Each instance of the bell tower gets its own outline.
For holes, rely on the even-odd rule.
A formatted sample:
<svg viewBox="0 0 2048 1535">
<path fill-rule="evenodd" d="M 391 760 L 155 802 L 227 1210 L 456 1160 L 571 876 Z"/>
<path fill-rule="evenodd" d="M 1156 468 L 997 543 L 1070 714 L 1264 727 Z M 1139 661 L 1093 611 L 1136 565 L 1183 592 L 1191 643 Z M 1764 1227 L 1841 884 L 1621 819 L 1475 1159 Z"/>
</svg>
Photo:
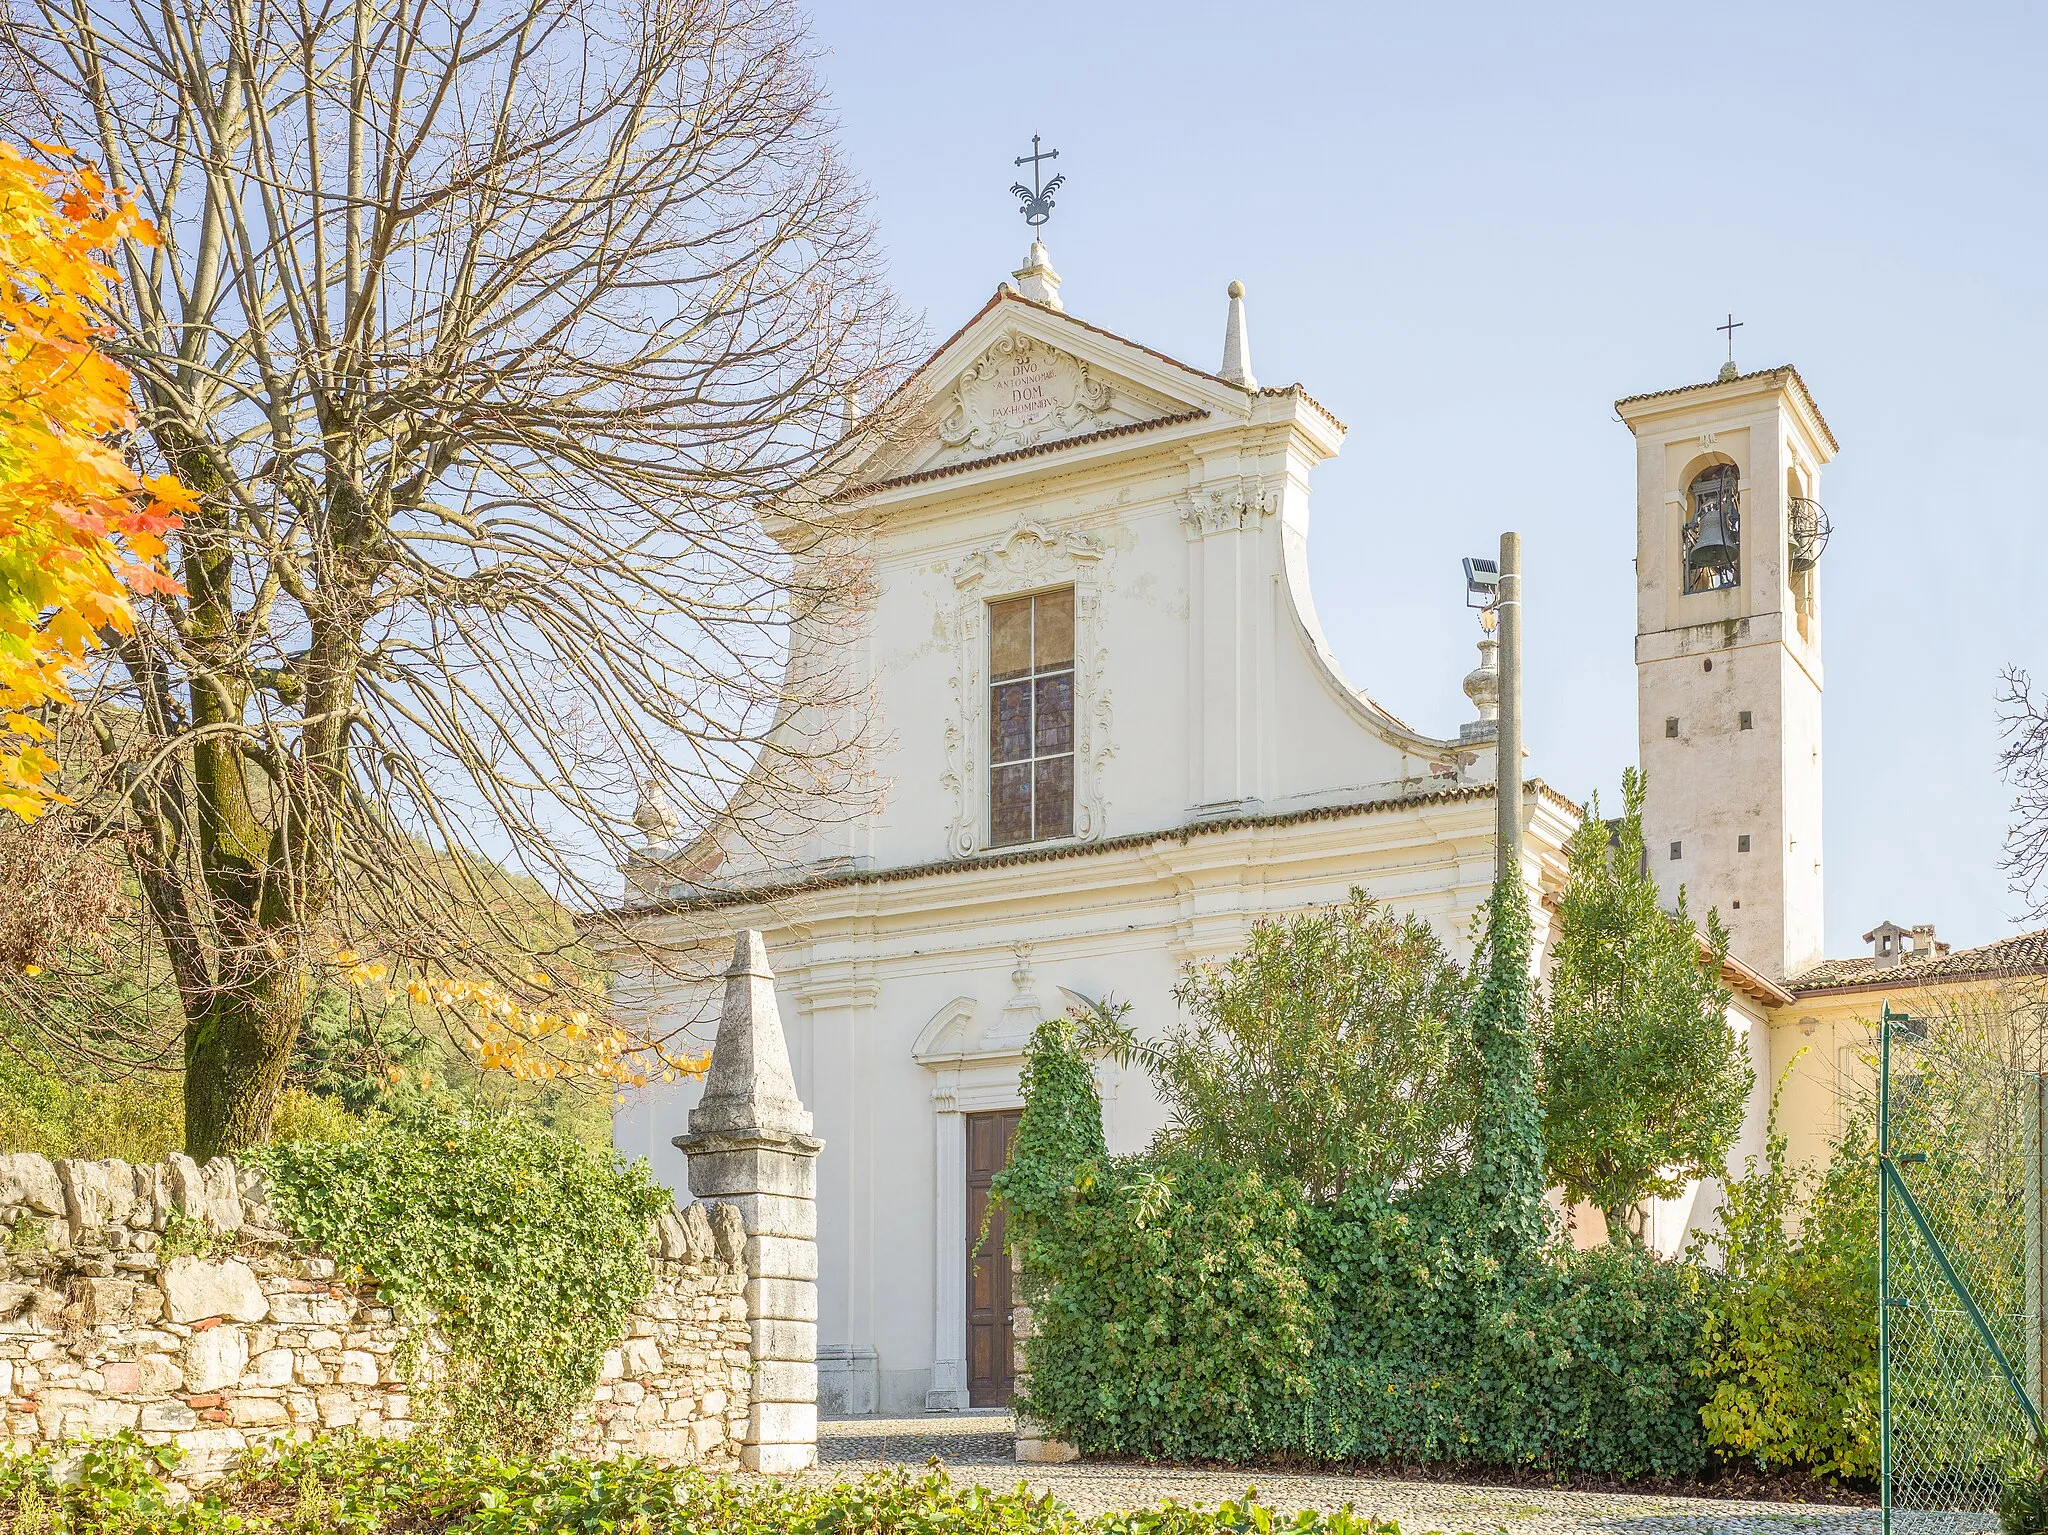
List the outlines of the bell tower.
<svg viewBox="0 0 2048 1535">
<path fill-rule="evenodd" d="M 1652 870 L 1667 901 L 1683 886 L 1696 921 L 1715 907 L 1730 932 L 1731 956 L 1775 980 L 1794 975 L 1822 959 L 1821 628 L 1817 566 L 1829 529 L 1819 498 L 1819 472 L 1838 452 L 1832 434 L 1794 367 L 1738 375 L 1731 364 L 1716 381 L 1622 399 L 1615 407 L 1636 440 L 1639 760 L 1648 779 L 1643 828 Z"/>
</svg>

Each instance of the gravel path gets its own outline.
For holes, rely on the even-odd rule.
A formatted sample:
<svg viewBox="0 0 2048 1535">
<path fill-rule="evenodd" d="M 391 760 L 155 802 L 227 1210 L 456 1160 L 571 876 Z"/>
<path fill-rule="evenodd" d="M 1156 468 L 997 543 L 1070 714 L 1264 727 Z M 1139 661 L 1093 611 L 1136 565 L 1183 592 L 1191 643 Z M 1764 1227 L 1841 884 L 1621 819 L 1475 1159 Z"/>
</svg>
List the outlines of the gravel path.
<svg viewBox="0 0 2048 1535">
<path fill-rule="evenodd" d="M 1152 1504 L 1162 1499 L 1212 1505 L 1256 1485 L 1261 1502 L 1284 1511 L 1310 1507 L 1329 1511 L 1349 1502 L 1358 1513 L 1399 1520 L 1404 1531 L 1523 1535 L 1759 1535 L 1763 1532 L 1811 1531 L 1818 1535 L 1879 1535 L 1877 1509 L 1413 1482 L 1340 1475 L 1240 1474 L 1105 1462 L 1026 1467 L 1014 1463 L 1009 1413 L 980 1411 L 899 1418 L 830 1419 L 820 1424 L 820 1474 L 846 1478 L 889 1466 L 921 1467 L 935 1457 L 955 1480 L 1008 1489 L 1021 1480 L 1086 1514 Z M 1996 1520 L 1987 1516 L 1894 1516 L 1897 1535 L 1996 1535 Z"/>
</svg>

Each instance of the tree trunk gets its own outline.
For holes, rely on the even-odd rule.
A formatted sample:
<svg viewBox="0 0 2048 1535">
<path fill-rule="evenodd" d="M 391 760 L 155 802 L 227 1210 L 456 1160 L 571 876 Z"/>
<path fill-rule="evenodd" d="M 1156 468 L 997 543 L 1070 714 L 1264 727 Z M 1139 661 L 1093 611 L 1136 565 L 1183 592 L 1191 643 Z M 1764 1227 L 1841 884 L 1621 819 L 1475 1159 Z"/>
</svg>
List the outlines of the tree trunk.
<svg viewBox="0 0 2048 1535">
<path fill-rule="evenodd" d="M 1601 1208 L 1607 1228 L 1607 1238 L 1610 1246 L 1625 1248 L 1641 1248 L 1644 1244 L 1634 1218 L 1637 1212 L 1636 1206 L 1629 1203 L 1618 1203 L 1610 1206 L 1604 1204 Z"/>
<path fill-rule="evenodd" d="M 287 967 L 217 990 L 201 1011 L 188 1019 L 184 1040 L 185 1147 L 187 1154 L 202 1162 L 216 1155 L 235 1153 L 268 1141 L 274 1109 L 309 997 L 304 971 Z"/>
</svg>

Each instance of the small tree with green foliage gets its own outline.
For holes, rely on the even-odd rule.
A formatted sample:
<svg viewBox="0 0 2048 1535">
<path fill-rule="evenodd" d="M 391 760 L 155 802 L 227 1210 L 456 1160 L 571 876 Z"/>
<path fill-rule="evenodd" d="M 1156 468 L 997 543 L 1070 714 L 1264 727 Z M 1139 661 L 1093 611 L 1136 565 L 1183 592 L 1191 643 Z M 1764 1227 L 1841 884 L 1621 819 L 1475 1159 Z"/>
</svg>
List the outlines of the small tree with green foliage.
<svg viewBox="0 0 2048 1535">
<path fill-rule="evenodd" d="M 1549 1175 L 1574 1201 L 1589 1201 L 1603 1212 L 1612 1243 L 1638 1241 L 1629 1217 L 1642 1200 L 1677 1195 L 1690 1179 L 1721 1175 L 1753 1086 L 1753 1071 L 1725 1016 L 1730 994 L 1718 982 L 1728 936 L 1711 910 L 1704 947 L 1680 890 L 1675 912 L 1664 910 L 1644 858 L 1641 818 L 1645 780 L 1633 769 L 1623 772 L 1623 817 L 1611 828 L 1600 820 L 1597 795 L 1569 845 L 1569 868 L 1549 977 L 1547 1030 L 1542 1049 L 1541 1105 Z"/>
<path fill-rule="evenodd" d="M 1456 1166 L 1470 1125 L 1474 1069 L 1466 1011 L 1467 979 L 1435 933 L 1419 918 L 1398 915 L 1355 888 L 1346 903 L 1256 925 L 1244 950 L 1224 963 L 1189 968 L 1174 994 L 1185 1013 L 1157 1042 L 1124 1037 L 1124 1051 L 1144 1064 L 1170 1112 L 1169 1146 L 1259 1172 L 1269 1182 L 1297 1187 L 1312 1201 L 1336 1200 L 1355 1184 L 1384 1190 Z"/>
</svg>

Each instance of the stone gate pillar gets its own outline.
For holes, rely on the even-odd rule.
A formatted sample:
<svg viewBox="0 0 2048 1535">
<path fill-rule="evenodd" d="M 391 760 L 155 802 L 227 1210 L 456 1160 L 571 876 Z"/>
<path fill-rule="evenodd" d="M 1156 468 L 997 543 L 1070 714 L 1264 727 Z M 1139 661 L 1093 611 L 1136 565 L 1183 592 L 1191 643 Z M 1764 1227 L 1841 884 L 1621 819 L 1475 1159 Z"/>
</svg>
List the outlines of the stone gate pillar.
<svg viewBox="0 0 2048 1535">
<path fill-rule="evenodd" d="M 813 1118 L 797 1098 L 762 934 L 749 928 L 737 935 L 704 1094 L 689 1116 L 689 1133 L 673 1140 L 688 1157 L 690 1190 L 700 1199 L 733 1205 L 745 1230 L 753 1387 L 743 1462 L 748 1468 L 778 1474 L 816 1465 L 817 1342 L 815 1169 L 822 1142 L 810 1134 Z"/>
</svg>

